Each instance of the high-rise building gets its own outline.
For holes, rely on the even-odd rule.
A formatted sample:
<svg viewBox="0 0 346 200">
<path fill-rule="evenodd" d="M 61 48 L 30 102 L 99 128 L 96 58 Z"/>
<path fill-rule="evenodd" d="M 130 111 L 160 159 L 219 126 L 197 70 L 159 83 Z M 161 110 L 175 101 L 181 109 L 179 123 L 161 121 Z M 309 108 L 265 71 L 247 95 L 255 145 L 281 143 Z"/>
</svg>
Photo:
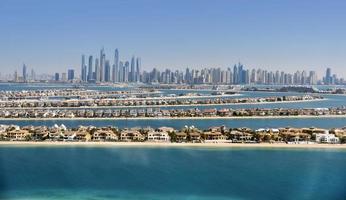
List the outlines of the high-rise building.
<svg viewBox="0 0 346 200">
<path fill-rule="evenodd" d="M 129 82 L 129 63 L 130 62 L 126 61 L 124 67 L 124 72 L 123 76 L 124 76 L 123 82 Z"/>
<path fill-rule="evenodd" d="M 104 80 L 106 82 L 110 82 L 111 80 L 111 69 L 110 62 L 111 61 L 107 60 L 105 62 L 105 69 L 104 67 L 105 71 L 105 75 Z"/>
<path fill-rule="evenodd" d="M 61 81 L 66 82 L 67 80 L 67 78 L 66 73 L 62 73 L 61 80 Z"/>
<path fill-rule="evenodd" d="M 34 69 L 32 69 L 31 72 L 31 80 L 36 80 L 36 75 Z"/>
<path fill-rule="evenodd" d="M 124 65 L 122 61 L 120 61 L 119 64 L 119 77 L 118 81 L 120 82 L 124 82 Z"/>
<path fill-rule="evenodd" d="M 141 59 L 138 57 L 137 56 L 136 63 L 136 80 L 134 81 L 139 82 L 140 82 L 140 78 L 141 68 Z"/>
<path fill-rule="evenodd" d="M 104 48 L 102 48 L 100 52 L 100 80 L 101 82 L 104 81 L 104 74 L 105 76 L 104 72 L 104 68 L 105 62 L 106 57 L 104 52 Z"/>
<path fill-rule="evenodd" d="M 119 80 L 119 54 L 118 49 L 115 49 L 114 58 L 114 62 L 112 70 L 112 78 L 113 82 L 118 82 Z"/>
<path fill-rule="evenodd" d="M 73 69 L 69 69 L 68 72 L 68 81 L 70 81 L 74 80 L 74 70 Z"/>
<path fill-rule="evenodd" d="M 97 57 L 95 60 L 95 75 L 94 79 L 98 82 L 101 81 L 101 78 L 100 75 L 101 77 L 100 73 L 99 60 Z"/>
<path fill-rule="evenodd" d="M 326 74 L 324 82 L 326 83 L 324 84 L 328 84 L 326 85 L 331 84 L 332 84 L 332 74 L 331 76 L 332 72 L 331 74 L 331 68 L 327 68 L 326 70 Z"/>
<path fill-rule="evenodd" d="M 308 80 L 310 85 L 316 85 L 317 83 L 317 76 L 315 71 L 311 71 L 309 72 L 309 76 Z"/>
<path fill-rule="evenodd" d="M 57 81 L 60 81 L 59 73 L 55 73 L 55 79 L 53 80 Z"/>
<path fill-rule="evenodd" d="M 136 75 L 135 68 L 135 58 L 136 57 L 132 56 L 131 61 L 131 65 L 130 80 L 131 82 L 135 82 Z"/>
<path fill-rule="evenodd" d="M 86 80 L 87 82 L 87 69 L 85 63 L 85 55 L 82 55 L 82 59 L 81 70 L 81 80 L 85 82 Z"/>
<path fill-rule="evenodd" d="M 23 79 L 24 80 L 22 81 L 27 82 L 27 68 L 25 64 L 23 64 L 23 68 L 22 71 L 23 75 L 22 73 Z"/>
<path fill-rule="evenodd" d="M 88 76 L 87 80 L 90 81 L 94 79 L 93 74 L 93 56 L 90 55 L 89 57 L 88 64 Z"/>
<path fill-rule="evenodd" d="M 235 84 L 239 84 L 238 79 L 238 69 L 236 65 L 234 65 L 233 70 L 233 83 Z"/>
<path fill-rule="evenodd" d="M 16 69 L 16 71 L 14 73 L 14 82 L 18 82 L 19 80 L 18 74 Z"/>
</svg>

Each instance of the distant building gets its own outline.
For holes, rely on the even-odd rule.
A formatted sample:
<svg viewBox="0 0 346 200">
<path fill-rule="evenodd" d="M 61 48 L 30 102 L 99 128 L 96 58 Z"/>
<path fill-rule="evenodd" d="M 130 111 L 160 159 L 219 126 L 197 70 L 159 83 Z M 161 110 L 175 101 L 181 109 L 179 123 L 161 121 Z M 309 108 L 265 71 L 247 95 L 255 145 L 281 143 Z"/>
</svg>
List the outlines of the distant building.
<svg viewBox="0 0 346 200">
<path fill-rule="evenodd" d="M 105 71 L 105 75 L 104 80 L 106 82 L 110 82 L 111 80 L 111 68 L 109 60 L 106 60 L 105 63 L 105 69 L 104 67 Z"/>
<path fill-rule="evenodd" d="M 88 65 L 88 72 L 87 81 L 90 81 L 94 79 L 93 74 L 93 56 L 89 56 Z"/>
<path fill-rule="evenodd" d="M 68 81 L 70 81 L 74 80 L 74 70 L 73 69 L 69 69 L 68 72 Z"/>
<path fill-rule="evenodd" d="M 119 54 L 118 49 L 115 49 L 114 60 L 114 62 L 112 70 L 112 81 L 114 82 L 118 82 L 119 80 Z"/>
<path fill-rule="evenodd" d="M 24 63 L 23 65 L 22 73 L 23 79 L 24 80 L 22 81 L 27 82 L 27 67 Z"/>
<path fill-rule="evenodd" d="M 87 82 L 87 68 L 85 62 L 85 55 L 82 55 L 82 59 L 81 70 L 81 80 L 85 82 L 86 80 Z"/>
<path fill-rule="evenodd" d="M 55 81 L 60 81 L 59 73 L 55 73 Z"/>
<path fill-rule="evenodd" d="M 324 82 L 326 82 L 324 83 L 328 85 L 333 83 L 332 82 L 331 68 L 327 68 L 326 70 L 326 74 Z"/>
<path fill-rule="evenodd" d="M 325 133 L 321 134 L 316 134 L 316 142 L 319 143 L 326 143 L 335 144 L 340 143 L 340 141 L 338 137 L 337 137 L 333 134 L 329 134 L 329 133 L 327 130 Z"/>
<path fill-rule="evenodd" d="M 62 73 L 61 80 L 61 81 L 66 82 L 67 80 L 67 78 L 66 73 Z"/>
</svg>

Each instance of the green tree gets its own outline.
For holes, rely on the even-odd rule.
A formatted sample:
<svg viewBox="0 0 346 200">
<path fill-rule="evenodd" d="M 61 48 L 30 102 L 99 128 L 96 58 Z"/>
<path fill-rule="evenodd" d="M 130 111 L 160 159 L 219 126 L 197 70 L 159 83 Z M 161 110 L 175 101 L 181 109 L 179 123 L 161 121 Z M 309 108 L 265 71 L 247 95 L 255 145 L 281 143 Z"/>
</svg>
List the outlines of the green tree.
<svg viewBox="0 0 346 200">
<path fill-rule="evenodd" d="M 346 142 L 346 136 L 342 136 L 340 139 L 340 143 L 345 144 Z"/>
<path fill-rule="evenodd" d="M 25 137 L 25 141 L 31 141 L 32 139 L 31 135 L 26 135 Z"/>
</svg>

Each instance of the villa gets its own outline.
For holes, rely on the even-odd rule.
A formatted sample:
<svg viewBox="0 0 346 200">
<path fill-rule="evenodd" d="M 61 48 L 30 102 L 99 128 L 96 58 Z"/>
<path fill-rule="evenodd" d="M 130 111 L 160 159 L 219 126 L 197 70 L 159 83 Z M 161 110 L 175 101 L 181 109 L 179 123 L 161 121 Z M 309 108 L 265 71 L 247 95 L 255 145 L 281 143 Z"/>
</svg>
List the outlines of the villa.
<svg viewBox="0 0 346 200">
<path fill-rule="evenodd" d="M 121 132 L 120 139 L 122 141 L 128 141 L 126 142 L 135 141 L 143 141 L 145 140 L 145 136 L 141 134 L 138 130 L 126 129 Z"/>
<path fill-rule="evenodd" d="M 340 142 L 339 138 L 334 135 L 335 134 L 330 134 L 329 131 L 325 131 L 327 132 L 320 134 L 316 134 L 316 142 L 319 143 L 323 143 L 336 144 L 340 143 Z"/>
<path fill-rule="evenodd" d="M 23 129 L 18 130 L 14 129 L 16 130 L 8 131 L 6 137 L 7 135 L 7 138 L 13 141 L 23 141 L 28 140 L 31 135 L 28 130 L 21 130 Z"/>
<path fill-rule="evenodd" d="M 193 132 L 189 132 L 188 135 L 189 140 L 193 143 L 197 143 L 201 142 L 201 134 L 199 132 L 195 131 Z"/>
<path fill-rule="evenodd" d="M 147 134 L 147 138 L 149 142 L 170 142 L 170 137 L 168 132 L 164 131 L 149 131 Z"/>
<path fill-rule="evenodd" d="M 223 135 L 222 133 L 217 131 L 218 132 L 213 132 L 207 131 L 209 132 L 204 132 L 201 134 L 203 139 L 204 139 L 205 144 L 206 143 L 215 143 L 226 142 L 230 142 L 228 141 L 227 140 L 227 136 Z"/>
<path fill-rule="evenodd" d="M 188 137 L 187 133 L 183 132 L 177 132 L 176 134 L 175 132 L 176 142 L 180 143 L 188 141 L 187 140 L 187 135 Z"/>
<path fill-rule="evenodd" d="M 119 139 L 117 135 L 118 134 L 116 134 L 111 130 L 104 130 L 100 129 L 102 130 L 97 130 L 94 132 L 92 136 L 94 142 L 95 141 L 117 141 Z"/>
</svg>

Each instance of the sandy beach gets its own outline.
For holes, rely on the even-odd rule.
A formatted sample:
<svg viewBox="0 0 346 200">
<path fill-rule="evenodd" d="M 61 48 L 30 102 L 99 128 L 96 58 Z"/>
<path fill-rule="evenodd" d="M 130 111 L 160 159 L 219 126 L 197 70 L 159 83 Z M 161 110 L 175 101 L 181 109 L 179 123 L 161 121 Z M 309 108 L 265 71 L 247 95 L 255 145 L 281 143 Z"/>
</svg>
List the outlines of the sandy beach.
<svg viewBox="0 0 346 200">
<path fill-rule="evenodd" d="M 35 142 L 31 141 L 27 142 L 21 141 L 0 141 L 0 148 L 5 146 L 22 147 L 47 147 L 51 146 L 58 147 L 70 146 L 87 147 L 159 147 L 163 148 L 168 147 L 173 147 L 182 148 L 186 147 L 207 148 L 294 148 L 329 149 L 346 149 L 346 144 L 297 144 L 275 143 L 258 143 L 254 144 L 234 143 L 170 143 L 138 142 L 50 142 L 46 141 L 40 142 Z"/>
<path fill-rule="evenodd" d="M 308 115 L 292 116 L 294 115 L 290 116 L 229 116 L 223 117 L 219 116 L 201 117 L 137 117 L 127 118 L 123 117 L 119 118 L 114 117 L 106 118 L 102 117 L 98 118 L 82 118 L 78 117 L 70 118 L 63 117 L 65 118 L 0 118 L 0 124 L 1 122 L 2 121 L 53 121 L 74 120 L 93 120 L 97 121 L 106 120 L 208 120 L 227 119 L 231 120 L 252 119 L 305 119 L 312 118 L 310 119 L 323 118 L 346 118 L 346 115 Z"/>
</svg>

